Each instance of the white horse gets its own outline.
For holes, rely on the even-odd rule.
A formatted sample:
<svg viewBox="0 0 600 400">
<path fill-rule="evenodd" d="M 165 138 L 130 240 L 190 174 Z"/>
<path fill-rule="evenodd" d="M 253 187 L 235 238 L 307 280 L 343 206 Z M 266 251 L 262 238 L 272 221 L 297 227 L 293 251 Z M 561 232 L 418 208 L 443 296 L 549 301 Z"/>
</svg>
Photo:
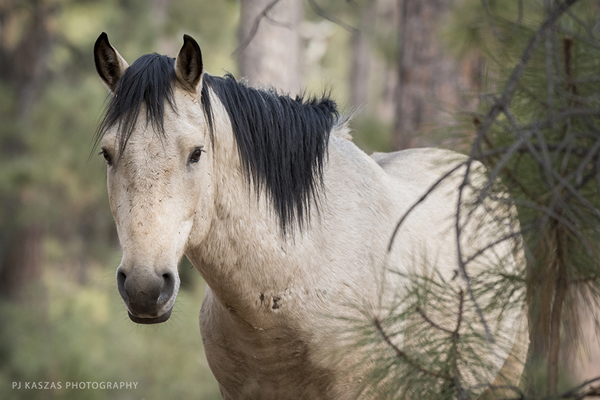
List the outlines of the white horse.
<svg viewBox="0 0 600 400">
<path fill-rule="evenodd" d="M 399 218 L 449 166 L 439 161 L 464 162 L 464 158 L 444 150 L 424 149 L 377 156 L 377 162 L 352 144 L 344 119 L 339 117 L 335 103 L 327 98 L 303 100 L 245 86 L 229 76 L 222 78 L 204 74 L 200 46 L 188 35 L 176 59 L 155 54 L 143 56 L 130 66 L 109 43 L 104 32 L 97 40 L 94 50 L 97 73 L 113 95 L 97 135 L 107 166 L 109 200 L 124 255 L 117 271 L 117 286 L 133 322 L 151 324 L 168 320 L 179 288 L 178 263 L 184 253 L 208 283 L 200 314 L 200 326 L 207 358 L 225 399 L 348 399 L 358 394 L 375 359 L 362 348 L 347 348 L 353 333 L 348 321 L 360 319 L 367 310 L 375 318 L 382 315 L 403 290 L 401 275 L 424 269 L 414 258 L 417 251 L 441 277 L 467 290 L 464 279 L 458 278 L 457 248 L 452 219 L 456 211 L 457 179 L 441 186 L 406 218 L 389 253 L 387 248 Z M 510 347 L 488 345 L 492 366 L 486 378 L 492 381 L 509 355 Z M 509 342 L 515 339 L 514 315 L 495 326 L 492 320 L 487 328 L 493 335 L 510 326 Z M 508 259 L 508 269 L 515 268 L 509 246 L 501 243 L 491 249 Z M 397 347 L 411 338 L 387 337 Z M 456 321 L 439 321 L 440 326 L 454 327 Z M 476 314 L 461 317 L 482 324 Z M 493 233 L 487 232 L 482 239 L 494 242 Z M 492 220 L 482 212 L 476 219 Z"/>
</svg>

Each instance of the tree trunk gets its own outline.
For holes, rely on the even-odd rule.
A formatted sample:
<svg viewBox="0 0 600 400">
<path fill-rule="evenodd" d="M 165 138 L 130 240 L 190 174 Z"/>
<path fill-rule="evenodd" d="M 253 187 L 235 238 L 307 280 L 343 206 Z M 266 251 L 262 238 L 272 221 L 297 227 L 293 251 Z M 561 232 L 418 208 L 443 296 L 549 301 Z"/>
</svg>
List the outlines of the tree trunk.
<svg viewBox="0 0 600 400">
<path fill-rule="evenodd" d="M 23 300 L 23 288 L 41 278 L 43 270 L 43 230 L 38 224 L 31 224 L 18 230 L 7 242 L 7 246 L 4 253 L 4 259 L 0 261 L 0 296 L 15 301 Z"/>
<path fill-rule="evenodd" d="M 174 38 L 169 38 L 164 34 L 165 30 L 165 23 L 167 20 L 169 7 L 174 0 L 153 0 L 151 4 L 151 23 L 156 36 L 156 46 L 158 54 L 169 54 L 176 53 L 181 45 L 181 37 Z"/>
<path fill-rule="evenodd" d="M 12 130 L 7 130 L 3 141 L 0 145 L 0 157 L 26 157 L 30 151 L 29 146 L 24 137 L 29 129 L 33 106 L 43 88 L 47 69 L 47 60 L 55 38 L 52 21 L 58 9 L 58 5 L 49 5 L 45 2 L 37 1 L 30 4 L 25 18 L 10 8 L 0 8 L 0 22 L 7 25 L 18 23 L 25 27 L 21 30 L 10 32 L 2 32 L 0 43 L 0 78 L 13 95 L 14 103 L 12 114 L 7 116 L 11 122 Z M 12 210 L 4 209 L 3 243 L 0 249 L 0 296 L 21 300 L 20 292 L 25 285 L 40 277 L 43 271 L 43 230 L 39 222 L 22 222 L 21 218 L 26 218 L 27 196 L 23 193 L 30 189 L 19 186 L 9 192 L 0 194 L 4 205 L 13 204 Z"/>
<path fill-rule="evenodd" d="M 370 0 L 361 7 L 359 14 L 359 30 L 354 30 L 351 34 L 351 51 L 352 57 L 350 69 L 350 104 L 352 108 L 358 110 L 365 106 L 368 100 L 369 88 L 370 66 L 372 57 L 370 40 L 375 19 L 375 1 Z"/>
<path fill-rule="evenodd" d="M 371 75 L 380 80 L 381 94 L 377 97 L 374 111 L 377 118 L 381 121 L 390 125 L 395 121 L 396 93 L 398 82 L 398 71 L 396 51 L 391 50 L 392 46 L 391 42 L 389 45 L 384 44 L 383 57 L 375 57 L 372 64 Z M 376 9 L 376 20 L 374 24 L 375 35 L 383 42 L 389 40 L 397 44 L 400 13 L 399 4 L 398 0 L 375 0 Z"/>
<path fill-rule="evenodd" d="M 453 2 L 441 0 L 423 0 L 419 1 L 399 0 L 400 9 L 399 50 L 399 80 L 396 93 L 396 118 L 394 126 L 393 147 L 397 150 L 415 147 L 438 145 L 454 146 L 452 142 L 446 143 L 434 140 L 428 133 L 435 129 L 449 125 L 453 122 L 452 113 L 469 105 L 467 101 L 461 98 L 461 92 L 472 90 L 479 82 L 478 60 L 468 59 L 459 60 L 454 56 L 444 52 L 444 46 L 440 39 L 440 30 L 444 24 L 444 20 L 449 14 Z"/>
<path fill-rule="evenodd" d="M 251 85 L 272 86 L 285 93 L 294 94 L 299 94 L 301 89 L 302 64 L 301 49 L 301 40 L 298 29 L 303 16 L 301 0 L 241 0 L 241 18 L 239 32 L 240 47 L 239 52 L 239 62 L 242 75 L 248 80 Z"/>
<path fill-rule="evenodd" d="M 26 28 L 16 47 L 9 49 L 4 42 L 0 54 L 0 62 L 2 70 L 3 80 L 15 89 L 16 95 L 15 117 L 20 122 L 27 122 L 33 105 L 43 84 L 47 69 L 47 60 L 54 37 L 51 27 L 50 20 L 56 11 L 56 7 L 46 5 L 41 2 L 36 2 L 31 8 Z M 5 10 L 6 13 L 0 19 L 4 21 L 12 17 L 10 10 Z"/>
</svg>

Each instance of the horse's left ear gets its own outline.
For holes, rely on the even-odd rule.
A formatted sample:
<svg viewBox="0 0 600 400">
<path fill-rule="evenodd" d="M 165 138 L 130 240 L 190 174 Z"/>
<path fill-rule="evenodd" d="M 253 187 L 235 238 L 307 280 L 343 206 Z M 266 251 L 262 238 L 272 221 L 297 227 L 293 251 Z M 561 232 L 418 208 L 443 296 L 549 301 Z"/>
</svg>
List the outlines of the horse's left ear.
<svg viewBox="0 0 600 400">
<path fill-rule="evenodd" d="M 190 35 L 184 35 L 184 43 L 176 58 L 175 69 L 178 82 L 186 89 L 195 93 L 198 89 L 203 73 L 203 65 L 201 51 L 197 42 Z"/>
<path fill-rule="evenodd" d="M 128 64 L 114 48 L 109 43 L 107 34 L 103 32 L 98 38 L 94 47 L 94 58 L 97 71 L 104 84 L 110 91 L 114 93 L 117 83 L 128 67 Z"/>
</svg>

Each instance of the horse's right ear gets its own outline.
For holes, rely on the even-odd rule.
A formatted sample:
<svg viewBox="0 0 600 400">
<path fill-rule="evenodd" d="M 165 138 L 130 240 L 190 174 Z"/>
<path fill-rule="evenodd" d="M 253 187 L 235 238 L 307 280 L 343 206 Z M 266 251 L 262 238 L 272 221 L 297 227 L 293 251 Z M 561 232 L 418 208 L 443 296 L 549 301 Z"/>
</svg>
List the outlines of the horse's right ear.
<svg viewBox="0 0 600 400">
<path fill-rule="evenodd" d="M 107 88 L 113 93 L 117 83 L 122 76 L 129 65 L 113 47 L 109 43 L 107 34 L 103 32 L 98 38 L 94 47 L 94 58 L 97 71 L 101 79 Z"/>
<path fill-rule="evenodd" d="M 184 43 L 176 58 L 175 68 L 176 76 L 180 84 L 187 90 L 196 93 L 200 84 L 203 72 L 203 64 L 201 51 L 197 42 L 190 35 L 184 35 Z"/>
</svg>

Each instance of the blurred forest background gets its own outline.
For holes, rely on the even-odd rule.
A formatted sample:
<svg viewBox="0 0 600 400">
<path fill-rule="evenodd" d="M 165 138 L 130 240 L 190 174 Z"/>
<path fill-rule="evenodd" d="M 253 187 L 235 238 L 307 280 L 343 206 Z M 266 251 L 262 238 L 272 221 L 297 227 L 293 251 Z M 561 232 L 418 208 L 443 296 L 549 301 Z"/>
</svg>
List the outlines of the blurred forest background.
<svg viewBox="0 0 600 400">
<path fill-rule="evenodd" d="M 107 32 L 112 43 L 129 63 L 150 51 L 176 56 L 185 32 L 195 38 L 202 48 L 205 70 L 215 76 L 229 72 L 256 85 L 272 85 L 285 93 L 331 94 L 344 112 L 354 114 L 352 125 L 355 143 L 369 153 L 425 146 L 440 146 L 468 153 L 484 119 L 478 117 L 504 85 L 527 43 L 549 14 L 553 1 L 447 0 L 129 0 L 0 0 L 0 399 L 96 399 L 221 398 L 204 356 L 197 320 L 205 284 L 184 258 L 180 266 L 182 288 L 171 321 L 159 326 L 143 327 L 130 323 L 117 291 L 114 277 L 121 255 L 107 200 L 104 162 L 93 147 L 93 136 L 108 94 L 96 75 L 91 51 L 100 32 Z M 597 109 L 599 99 L 600 45 L 600 4 L 594 0 L 582 0 L 571 8 L 558 35 L 569 29 L 573 41 L 584 44 L 574 49 L 577 66 L 560 73 L 580 85 L 574 101 Z M 546 82 L 535 82 L 544 72 L 543 56 L 520 89 L 532 96 L 518 98 L 522 105 L 535 104 L 537 98 L 553 98 Z M 136 390 L 64 390 L 64 382 L 139 382 Z M 47 382 L 63 382 L 63 390 L 12 390 L 12 382 Z M 585 129 L 597 138 L 599 114 L 593 114 L 594 122 Z M 521 121 L 536 115 L 535 107 L 522 107 Z M 585 278 L 597 282 L 597 263 L 593 263 Z M 587 162 L 598 160 L 597 140 L 584 145 L 596 150 Z M 600 375 L 599 370 L 585 369 L 583 376 Z M 539 47 L 551 51 L 552 42 Z"/>
</svg>

